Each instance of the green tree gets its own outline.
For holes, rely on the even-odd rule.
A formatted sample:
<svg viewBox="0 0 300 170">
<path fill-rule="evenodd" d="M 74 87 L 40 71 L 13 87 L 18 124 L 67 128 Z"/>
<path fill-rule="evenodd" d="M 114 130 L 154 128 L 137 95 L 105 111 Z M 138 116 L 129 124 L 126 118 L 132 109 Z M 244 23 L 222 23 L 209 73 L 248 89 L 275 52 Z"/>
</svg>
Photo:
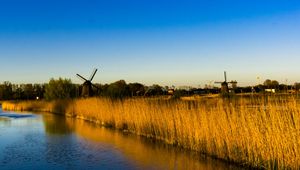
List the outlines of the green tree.
<svg viewBox="0 0 300 170">
<path fill-rule="evenodd" d="M 266 79 L 263 84 L 264 84 L 264 86 L 268 87 L 266 88 L 271 88 L 272 82 L 270 79 Z"/>
<path fill-rule="evenodd" d="M 34 99 L 35 98 L 34 93 L 33 85 L 31 84 L 25 84 L 24 89 L 24 93 L 25 99 L 28 99 L 26 100 L 30 99 Z"/>
<path fill-rule="evenodd" d="M 156 84 L 155 84 L 151 86 L 146 90 L 145 95 L 146 96 L 163 95 L 164 94 L 164 90 L 163 92 L 162 87 Z"/>
<path fill-rule="evenodd" d="M 13 99 L 13 95 L 12 84 L 10 82 L 6 81 L 2 84 L 0 84 L 0 100 L 8 100 Z"/>
<path fill-rule="evenodd" d="M 60 78 L 57 80 L 56 80 L 52 78 L 49 82 L 45 87 L 45 99 L 50 100 L 61 99 L 72 98 L 76 96 L 76 88 L 74 84 L 73 85 L 70 79 L 64 79 Z"/>
<path fill-rule="evenodd" d="M 14 100 L 18 100 L 22 99 L 23 95 L 23 90 L 18 86 L 20 85 L 14 85 L 14 86 L 13 90 L 14 88 L 13 93 L 13 98 Z"/>
<path fill-rule="evenodd" d="M 300 90 L 300 83 L 296 82 L 294 84 L 294 88 L 297 92 L 298 91 Z"/>
<path fill-rule="evenodd" d="M 179 99 L 184 96 L 187 96 L 188 95 L 188 91 L 181 89 L 179 90 L 175 90 L 172 97 L 174 99 Z"/>
<path fill-rule="evenodd" d="M 45 89 L 45 85 L 43 84 L 34 84 L 33 87 L 34 95 L 35 99 L 37 97 L 41 98 L 40 99 L 44 97 Z"/>
<path fill-rule="evenodd" d="M 130 91 L 129 88 L 124 80 L 119 80 L 119 81 L 112 83 L 108 86 L 107 91 L 107 95 L 112 98 L 121 98 L 128 97 L 130 95 Z"/>
<path fill-rule="evenodd" d="M 271 88 L 278 89 L 279 87 L 279 82 L 275 80 L 266 79 L 264 82 L 264 86 L 267 88 Z"/>
<path fill-rule="evenodd" d="M 130 92 L 131 96 L 139 96 L 144 95 L 145 91 L 145 89 L 144 85 L 143 85 L 139 83 L 132 83 L 128 84 L 128 85 Z"/>
<path fill-rule="evenodd" d="M 279 87 L 279 82 L 275 80 L 272 80 L 271 83 L 271 87 L 275 89 L 278 89 Z"/>
</svg>

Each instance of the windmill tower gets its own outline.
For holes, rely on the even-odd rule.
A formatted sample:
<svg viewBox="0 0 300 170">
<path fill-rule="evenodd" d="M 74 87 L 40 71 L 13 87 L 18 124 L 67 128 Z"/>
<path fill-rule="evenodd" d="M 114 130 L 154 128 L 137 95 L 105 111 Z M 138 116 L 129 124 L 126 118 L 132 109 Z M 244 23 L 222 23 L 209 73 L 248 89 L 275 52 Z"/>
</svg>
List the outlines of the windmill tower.
<svg viewBox="0 0 300 170">
<path fill-rule="evenodd" d="M 93 88 L 94 86 L 97 90 L 99 88 L 93 84 L 92 85 L 92 81 L 97 71 L 97 69 L 94 69 L 89 79 L 86 79 L 82 76 L 78 74 L 75 74 L 83 81 L 85 82 L 82 85 L 81 96 L 84 97 L 90 97 L 94 95 L 94 91 Z"/>
<path fill-rule="evenodd" d="M 226 71 L 224 71 L 224 80 L 226 81 L 220 82 L 214 82 L 217 84 L 221 84 L 221 93 L 223 94 L 227 94 L 229 93 L 229 89 L 228 84 L 230 83 L 232 86 L 232 88 L 236 88 L 237 86 L 237 81 L 233 81 L 227 82 L 227 78 Z"/>
</svg>

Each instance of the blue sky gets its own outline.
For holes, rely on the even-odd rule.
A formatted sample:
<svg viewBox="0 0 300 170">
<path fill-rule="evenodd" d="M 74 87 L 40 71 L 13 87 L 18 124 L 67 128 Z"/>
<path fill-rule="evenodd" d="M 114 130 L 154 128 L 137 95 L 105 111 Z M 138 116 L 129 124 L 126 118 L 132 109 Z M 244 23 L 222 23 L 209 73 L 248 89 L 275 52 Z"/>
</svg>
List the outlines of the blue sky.
<svg viewBox="0 0 300 170">
<path fill-rule="evenodd" d="M 188 1 L 128 0 L 111 0 L 107 1 L 85 0 L 62 1 L 54 0 L 0 0 L 0 83 L 6 80 L 16 83 L 40 83 L 47 82 L 51 77 L 56 78 L 60 77 L 71 78 L 74 83 L 81 83 L 74 74 L 78 73 L 88 77 L 94 67 L 99 68 L 99 72 L 95 76 L 94 82 L 101 83 L 110 83 L 122 79 L 128 82 L 139 82 L 149 85 L 153 84 L 170 85 L 182 85 L 203 86 L 211 81 L 218 81 L 223 80 L 223 70 L 228 71 L 228 79 L 237 80 L 241 86 L 252 85 L 263 81 L 268 78 L 277 80 L 284 84 L 287 78 L 288 83 L 300 82 L 298 75 L 300 71 L 300 1 L 296 0 L 283 1 L 269 0 L 253 0 L 249 1 L 225 0 Z M 256 80 L 259 75 L 260 80 Z"/>
</svg>

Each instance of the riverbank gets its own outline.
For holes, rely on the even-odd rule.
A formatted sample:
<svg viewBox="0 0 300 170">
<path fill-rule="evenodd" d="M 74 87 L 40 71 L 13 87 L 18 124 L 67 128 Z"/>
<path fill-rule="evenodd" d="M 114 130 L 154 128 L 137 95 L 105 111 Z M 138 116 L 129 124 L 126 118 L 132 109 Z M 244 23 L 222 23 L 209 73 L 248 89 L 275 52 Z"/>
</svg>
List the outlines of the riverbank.
<svg viewBox="0 0 300 170">
<path fill-rule="evenodd" d="M 42 101 L 4 102 L 2 106 L 4 110 L 33 111 L 37 111 L 48 112 L 70 116 L 87 120 L 110 127 L 153 138 L 164 141 L 170 144 L 204 153 L 214 157 L 246 166 L 269 169 L 298 169 L 300 166 L 300 114 L 299 103 L 294 97 L 276 98 L 257 98 L 242 98 L 234 100 L 227 100 L 219 98 L 207 99 L 192 101 L 141 98 L 121 100 L 112 100 L 104 98 L 96 98 L 69 100 L 63 100 L 50 102 Z"/>
</svg>

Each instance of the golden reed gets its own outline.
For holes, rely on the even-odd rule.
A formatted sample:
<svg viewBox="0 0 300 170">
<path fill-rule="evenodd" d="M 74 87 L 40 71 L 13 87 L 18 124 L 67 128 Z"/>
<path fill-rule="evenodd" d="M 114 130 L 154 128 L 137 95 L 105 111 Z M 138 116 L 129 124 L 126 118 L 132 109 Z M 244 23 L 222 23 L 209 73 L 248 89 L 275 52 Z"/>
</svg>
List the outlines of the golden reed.
<svg viewBox="0 0 300 170">
<path fill-rule="evenodd" d="M 300 169 L 300 110 L 299 103 L 295 97 L 250 97 L 231 100 L 218 98 L 208 99 L 199 99 L 194 101 L 178 100 L 171 100 L 147 98 L 138 98 L 122 100 L 112 100 L 104 98 L 94 98 L 70 100 L 64 100 L 49 102 L 42 101 L 4 102 L 2 106 L 4 110 L 12 110 L 43 111 L 57 113 L 84 119 L 115 128 L 128 131 L 136 134 L 158 139 L 177 146 L 193 150 L 213 156 L 218 158 L 248 166 L 266 169 Z"/>
</svg>

